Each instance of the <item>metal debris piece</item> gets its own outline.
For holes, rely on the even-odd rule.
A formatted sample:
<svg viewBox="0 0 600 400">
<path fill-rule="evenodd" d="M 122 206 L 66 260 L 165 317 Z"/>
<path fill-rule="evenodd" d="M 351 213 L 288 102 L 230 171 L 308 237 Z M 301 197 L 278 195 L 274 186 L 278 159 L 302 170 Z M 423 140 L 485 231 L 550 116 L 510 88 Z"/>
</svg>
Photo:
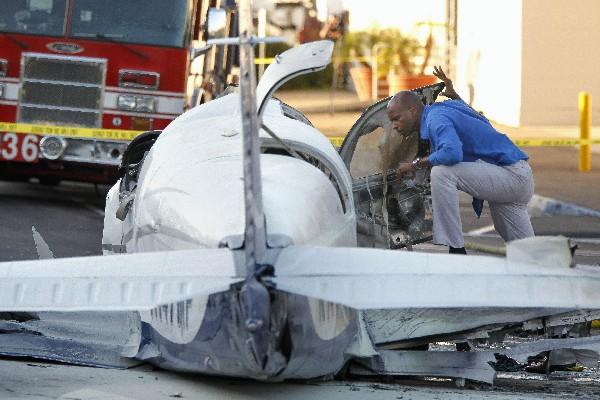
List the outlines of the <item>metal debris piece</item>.
<svg viewBox="0 0 600 400">
<path fill-rule="evenodd" d="M 385 351 L 380 352 L 378 356 L 371 358 L 357 361 L 358 365 L 350 367 L 350 373 L 358 375 L 384 375 L 407 376 L 421 376 L 469 379 L 492 384 L 496 373 L 489 363 L 495 360 L 494 355 L 490 352 L 456 352 L 434 351 Z"/>
<path fill-rule="evenodd" d="M 35 226 L 32 226 L 32 232 L 37 254 L 39 260 L 46 259 L 51 259 L 56 258 L 48 245 L 41 235 L 36 229 Z"/>
</svg>

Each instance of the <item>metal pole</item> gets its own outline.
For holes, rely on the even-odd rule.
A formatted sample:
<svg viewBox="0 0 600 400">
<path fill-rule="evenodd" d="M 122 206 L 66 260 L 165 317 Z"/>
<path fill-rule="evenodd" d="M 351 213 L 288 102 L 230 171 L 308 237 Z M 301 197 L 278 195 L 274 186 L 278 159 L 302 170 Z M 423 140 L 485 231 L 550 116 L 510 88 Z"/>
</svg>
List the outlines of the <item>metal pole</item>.
<svg viewBox="0 0 600 400">
<path fill-rule="evenodd" d="M 371 52 L 372 62 L 371 61 L 372 67 L 372 86 L 371 91 L 372 97 L 372 101 L 378 101 L 378 60 L 377 55 L 378 57 L 379 50 L 385 47 L 385 43 L 377 42 L 372 48 Z"/>
<path fill-rule="evenodd" d="M 455 60 L 457 44 L 457 26 L 458 4 L 458 0 L 446 0 L 446 32 L 447 36 L 446 51 L 446 68 L 447 74 L 451 79 L 456 80 Z"/>
<path fill-rule="evenodd" d="M 247 271 L 248 276 L 253 275 L 258 264 L 264 261 L 266 250 L 266 233 L 262 194 L 262 186 L 259 154 L 260 150 L 258 130 L 258 121 L 256 99 L 256 82 L 254 60 L 254 52 L 252 36 L 253 30 L 252 8 L 251 1 L 241 1 L 239 5 L 240 27 L 240 86 L 243 145 L 244 192 L 245 202 L 245 222 L 244 246 Z"/>
<path fill-rule="evenodd" d="M 264 8 L 258 9 L 258 37 L 266 37 L 267 10 Z M 262 42 L 259 45 L 259 57 L 261 61 L 258 67 L 258 78 L 260 79 L 264 73 L 265 69 L 264 59 L 266 58 L 266 43 Z"/>
<path fill-rule="evenodd" d="M 580 136 L 579 167 L 579 171 L 584 172 L 591 172 L 591 146 L 589 142 L 591 129 L 591 95 L 586 92 L 580 92 L 579 95 L 580 130 Z"/>
<path fill-rule="evenodd" d="M 329 111 L 330 115 L 333 115 L 335 111 L 334 99 L 335 95 L 335 91 L 337 88 L 340 71 L 340 64 L 339 60 L 341 59 L 341 39 L 337 39 L 334 48 L 335 55 L 333 63 L 333 68 L 332 79 L 330 87 L 330 97 L 329 95 L 330 104 Z"/>
</svg>

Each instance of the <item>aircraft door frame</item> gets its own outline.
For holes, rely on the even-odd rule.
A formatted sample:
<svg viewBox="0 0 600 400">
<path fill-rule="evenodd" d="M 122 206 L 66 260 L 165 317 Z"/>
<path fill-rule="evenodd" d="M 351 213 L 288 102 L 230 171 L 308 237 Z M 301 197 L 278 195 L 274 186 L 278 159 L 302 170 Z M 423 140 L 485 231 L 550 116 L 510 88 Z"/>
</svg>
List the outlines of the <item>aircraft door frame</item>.
<svg viewBox="0 0 600 400">
<path fill-rule="evenodd" d="M 398 162 L 410 162 L 415 158 L 427 155 L 429 151 L 428 142 L 419 140 L 417 132 L 404 138 L 392 128 L 386 112 L 387 104 L 391 96 L 368 107 L 352 127 L 339 150 L 341 156 L 352 177 L 355 208 L 357 213 L 357 234 L 359 246 L 397 249 L 404 247 L 411 249 L 413 244 L 432 240 L 432 230 L 431 195 L 429 177 L 430 169 L 418 170 L 414 180 L 407 177 L 398 178 L 394 172 Z M 422 100 L 424 104 L 432 104 L 444 87 L 443 82 L 413 90 Z"/>
</svg>

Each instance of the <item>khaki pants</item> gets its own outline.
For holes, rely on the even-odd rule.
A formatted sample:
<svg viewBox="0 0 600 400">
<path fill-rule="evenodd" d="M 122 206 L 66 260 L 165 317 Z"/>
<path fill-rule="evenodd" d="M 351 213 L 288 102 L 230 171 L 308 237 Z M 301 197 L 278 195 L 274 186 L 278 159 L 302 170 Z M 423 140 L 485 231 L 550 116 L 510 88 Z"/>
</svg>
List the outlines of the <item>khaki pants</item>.
<svg viewBox="0 0 600 400">
<path fill-rule="evenodd" d="M 433 237 L 434 243 L 456 247 L 464 247 L 464 240 L 460 215 L 458 189 L 480 199 L 488 201 L 495 228 L 502 238 L 507 241 L 534 236 L 533 230 L 527 210 L 527 205 L 534 192 L 534 183 L 531 169 L 527 161 L 520 161 L 509 166 L 498 166 L 479 160 L 475 162 L 463 162 L 450 166 L 434 166 L 431 171 L 431 182 L 433 213 Z"/>
</svg>

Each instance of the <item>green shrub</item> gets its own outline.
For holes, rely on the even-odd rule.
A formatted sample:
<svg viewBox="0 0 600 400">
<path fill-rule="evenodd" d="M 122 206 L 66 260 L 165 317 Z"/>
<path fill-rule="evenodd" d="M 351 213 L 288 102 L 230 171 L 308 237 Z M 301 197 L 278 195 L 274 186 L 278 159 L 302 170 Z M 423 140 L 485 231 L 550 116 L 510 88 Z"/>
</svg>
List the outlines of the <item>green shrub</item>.
<svg viewBox="0 0 600 400">
<path fill-rule="evenodd" d="M 344 58 L 349 59 L 360 57 L 372 57 L 371 52 L 376 43 L 380 43 L 383 45 L 377 53 L 378 69 L 378 74 L 380 78 L 386 76 L 391 68 L 395 68 L 407 74 L 411 75 L 417 72 L 419 67 L 416 63 L 416 57 L 422 52 L 423 48 L 417 39 L 403 34 L 400 30 L 393 28 L 379 29 L 381 28 L 374 28 L 367 31 L 360 31 L 350 32 L 345 35 L 343 39 L 342 53 Z"/>
</svg>

